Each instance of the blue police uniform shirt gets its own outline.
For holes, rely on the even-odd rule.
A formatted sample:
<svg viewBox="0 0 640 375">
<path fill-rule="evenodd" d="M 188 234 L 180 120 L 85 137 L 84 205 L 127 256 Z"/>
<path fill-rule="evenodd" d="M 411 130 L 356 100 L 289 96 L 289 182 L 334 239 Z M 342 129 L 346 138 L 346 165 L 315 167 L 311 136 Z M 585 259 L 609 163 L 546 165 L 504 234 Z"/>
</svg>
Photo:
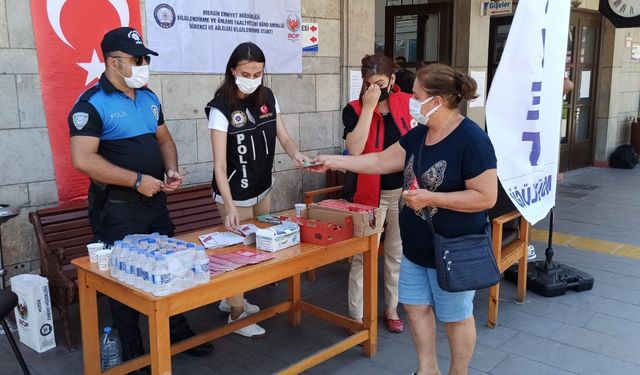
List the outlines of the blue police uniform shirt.
<svg viewBox="0 0 640 375">
<path fill-rule="evenodd" d="M 74 105 L 68 117 L 70 136 L 89 136 L 101 138 L 97 153 L 113 164 L 129 170 L 152 176 L 160 180 L 164 180 L 164 167 L 159 144 L 156 137 L 157 126 L 164 126 L 164 120 L 160 102 L 156 95 L 146 87 L 135 90 L 135 100 L 129 97 L 121 91 L 115 88 L 103 74 L 97 84 L 85 91 Z"/>
<path fill-rule="evenodd" d="M 421 188 L 436 192 L 452 192 L 466 190 L 465 181 L 476 177 L 487 170 L 496 168 L 497 163 L 494 149 L 487 134 L 472 120 L 465 118 L 447 137 L 435 144 L 427 146 L 423 144 L 428 128 L 423 125 L 417 126 L 402 137 L 399 143 L 405 151 L 404 190 L 408 190 L 414 179 L 419 178 Z M 426 221 L 426 215 L 430 215 L 435 231 L 442 236 L 449 237 L 482 233 L 486 220 L 486 211 L 467 213 L 440 208 L 426 207 L 417 212 L 407 206 L 401 198 L 400 203 L 399 221 L 404 255 L 412 262 L 424 267 L 435 268 L 435 259 L 431 232 Z"/>
</svg>

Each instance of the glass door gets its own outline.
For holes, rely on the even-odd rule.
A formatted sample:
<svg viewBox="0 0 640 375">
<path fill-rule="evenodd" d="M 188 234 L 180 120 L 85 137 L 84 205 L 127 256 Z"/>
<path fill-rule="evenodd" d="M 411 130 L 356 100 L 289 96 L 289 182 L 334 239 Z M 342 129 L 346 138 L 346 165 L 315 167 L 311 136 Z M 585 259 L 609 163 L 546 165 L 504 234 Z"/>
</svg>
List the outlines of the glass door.
<svg viewBox="0 0 640 375">
<path fill-rule="evenodd" d="M 451 60 L 451 27 L 452 3 L 438 3 L 434 4 L 385 6 L 385 55 L 394 58 L 403 55 L 407 60 L 407 67 L 419 67 L 423 64 L 436 62 L 450 64 Z"/>
<path fill-rule="evenodd" d="M 571 14 L 568 35 L 565 76 L 572 81 L 574 87 L 563 99 L 563 106 L 560 139 L 560 161 L 559 168 L 560 172 L 592 165 L 593 155 L 595 112 L 595 89 L 597 80 L 600 27 L 600 14 L 575 10 Z"/>
</svg>

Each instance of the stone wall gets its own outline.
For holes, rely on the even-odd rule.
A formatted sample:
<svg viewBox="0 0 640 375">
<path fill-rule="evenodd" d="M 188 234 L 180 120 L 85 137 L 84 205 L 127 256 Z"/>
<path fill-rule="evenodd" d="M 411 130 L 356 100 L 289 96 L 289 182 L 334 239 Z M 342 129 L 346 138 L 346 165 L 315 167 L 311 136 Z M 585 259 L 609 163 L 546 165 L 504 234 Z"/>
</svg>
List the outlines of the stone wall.
<svg viewBox="0 0 640 375">
<path fill-rule="evenodd" d="M 0 0 L 0 107 L 0 202 L 23 208 L 20 217 L 13 219 L 2 226 L 2 237 L 6 264 L 11 275 L 27 272 L 37 272 L 39 256 L 32 227 L 26 218 L 29 211 L 57 204 L 57 195 L 47 129 L 43 113 L 29 0 Z M 303 21 L 319 22 L 320 50 L 317 54 L 307 53 L 303 54 L 303 73 L 299 75 L 271 75 L 266 77 L 265 83 L 272 88 L 278 98 L 287 130 L 303 152 L 309 156 L 318 154 L 339 152 L 342 142 L 341 108 L 346 100 L 347 73 L 350 67 L 358 66 L 362 55 L 373 52 L 373 3 L 351 0 L 301 0 Z M 191 74 L 154 74 L 149 85 L 158 95 L 163 104 L 165 119 L 177 145 L 181 167 L 186 171 L 186 184 L 204 183 L 211 180 L 213 166 L 210 137 L 203 108 L 212 96 L 221 79 L 221 75 Z M 286 209 L 302 199 L 302 192 L 323 186 L 325 176 L 297 170 L 279 145 L 274 165 L 275 179 L 272 210 Z M 144 1 L 140 2 L 144 28 Z"/>
</svg>

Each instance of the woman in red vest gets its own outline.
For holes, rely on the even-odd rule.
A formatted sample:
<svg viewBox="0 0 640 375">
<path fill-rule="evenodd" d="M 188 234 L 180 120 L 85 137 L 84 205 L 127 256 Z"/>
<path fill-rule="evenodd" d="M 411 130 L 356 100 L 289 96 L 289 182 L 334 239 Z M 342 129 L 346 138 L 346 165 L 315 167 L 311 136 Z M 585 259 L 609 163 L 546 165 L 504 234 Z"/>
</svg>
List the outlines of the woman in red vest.
<svg viewBox="0 0 640 375">
<path fill-rule="evenodd" d="M 347 151 L 351 156 L 381 151 L 399 141 L 402 136 L 416 125 L 409 112 L 409 100 L 411 95 L 400 91 L 399 87 L 395 85 L 394 62 L 386 56 L 368 55 L 362 59 L 361 69 L 363 81 L 360 98 L 349 103 L 343 110 L 344 138 Z M 403 180 L 402 172 L 383 175 L 358 174 L 352 198 L 353 202 L 382 208 L 383 218 L 386 222 L 384 249 L 385 308 L 383 319 L 388 331 L 398 333 L 403 331 L 403 322 L 397 313 L 398 297 L 398 282 L 402 249 L 398 220 L 398 201 L 402 192 Z M 363 315 L 363 264 L 362 253 L 352 258 L 349 278 L 348 299 L 350 315 L 353 319 L 361 320 Z"/>
</svg>

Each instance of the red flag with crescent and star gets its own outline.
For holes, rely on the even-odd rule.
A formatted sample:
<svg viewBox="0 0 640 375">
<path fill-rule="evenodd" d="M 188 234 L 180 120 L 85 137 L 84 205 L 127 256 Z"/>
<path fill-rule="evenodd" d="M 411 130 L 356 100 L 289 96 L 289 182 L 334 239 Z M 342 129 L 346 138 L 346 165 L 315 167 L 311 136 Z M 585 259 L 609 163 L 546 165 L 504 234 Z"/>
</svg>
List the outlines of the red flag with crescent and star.
<svg viewBox="0 0 640 375">
<path fill-rule="evenodd" d="M 86 199 L 89 179 L 73 167 L 70 156 L 69 133 L 67 118 L 73 105 L 82 92 L 96 83 L 104 69 L 104 60 L 101 52 L 100 45 L 103 35 L 110 30 L 122 26 L 129 26 L 141 31 L 139 0 L 31 0 L 31 6 L 42 96 L 53 159 L 56 182 L 60 205 Z"/>
</svg>

